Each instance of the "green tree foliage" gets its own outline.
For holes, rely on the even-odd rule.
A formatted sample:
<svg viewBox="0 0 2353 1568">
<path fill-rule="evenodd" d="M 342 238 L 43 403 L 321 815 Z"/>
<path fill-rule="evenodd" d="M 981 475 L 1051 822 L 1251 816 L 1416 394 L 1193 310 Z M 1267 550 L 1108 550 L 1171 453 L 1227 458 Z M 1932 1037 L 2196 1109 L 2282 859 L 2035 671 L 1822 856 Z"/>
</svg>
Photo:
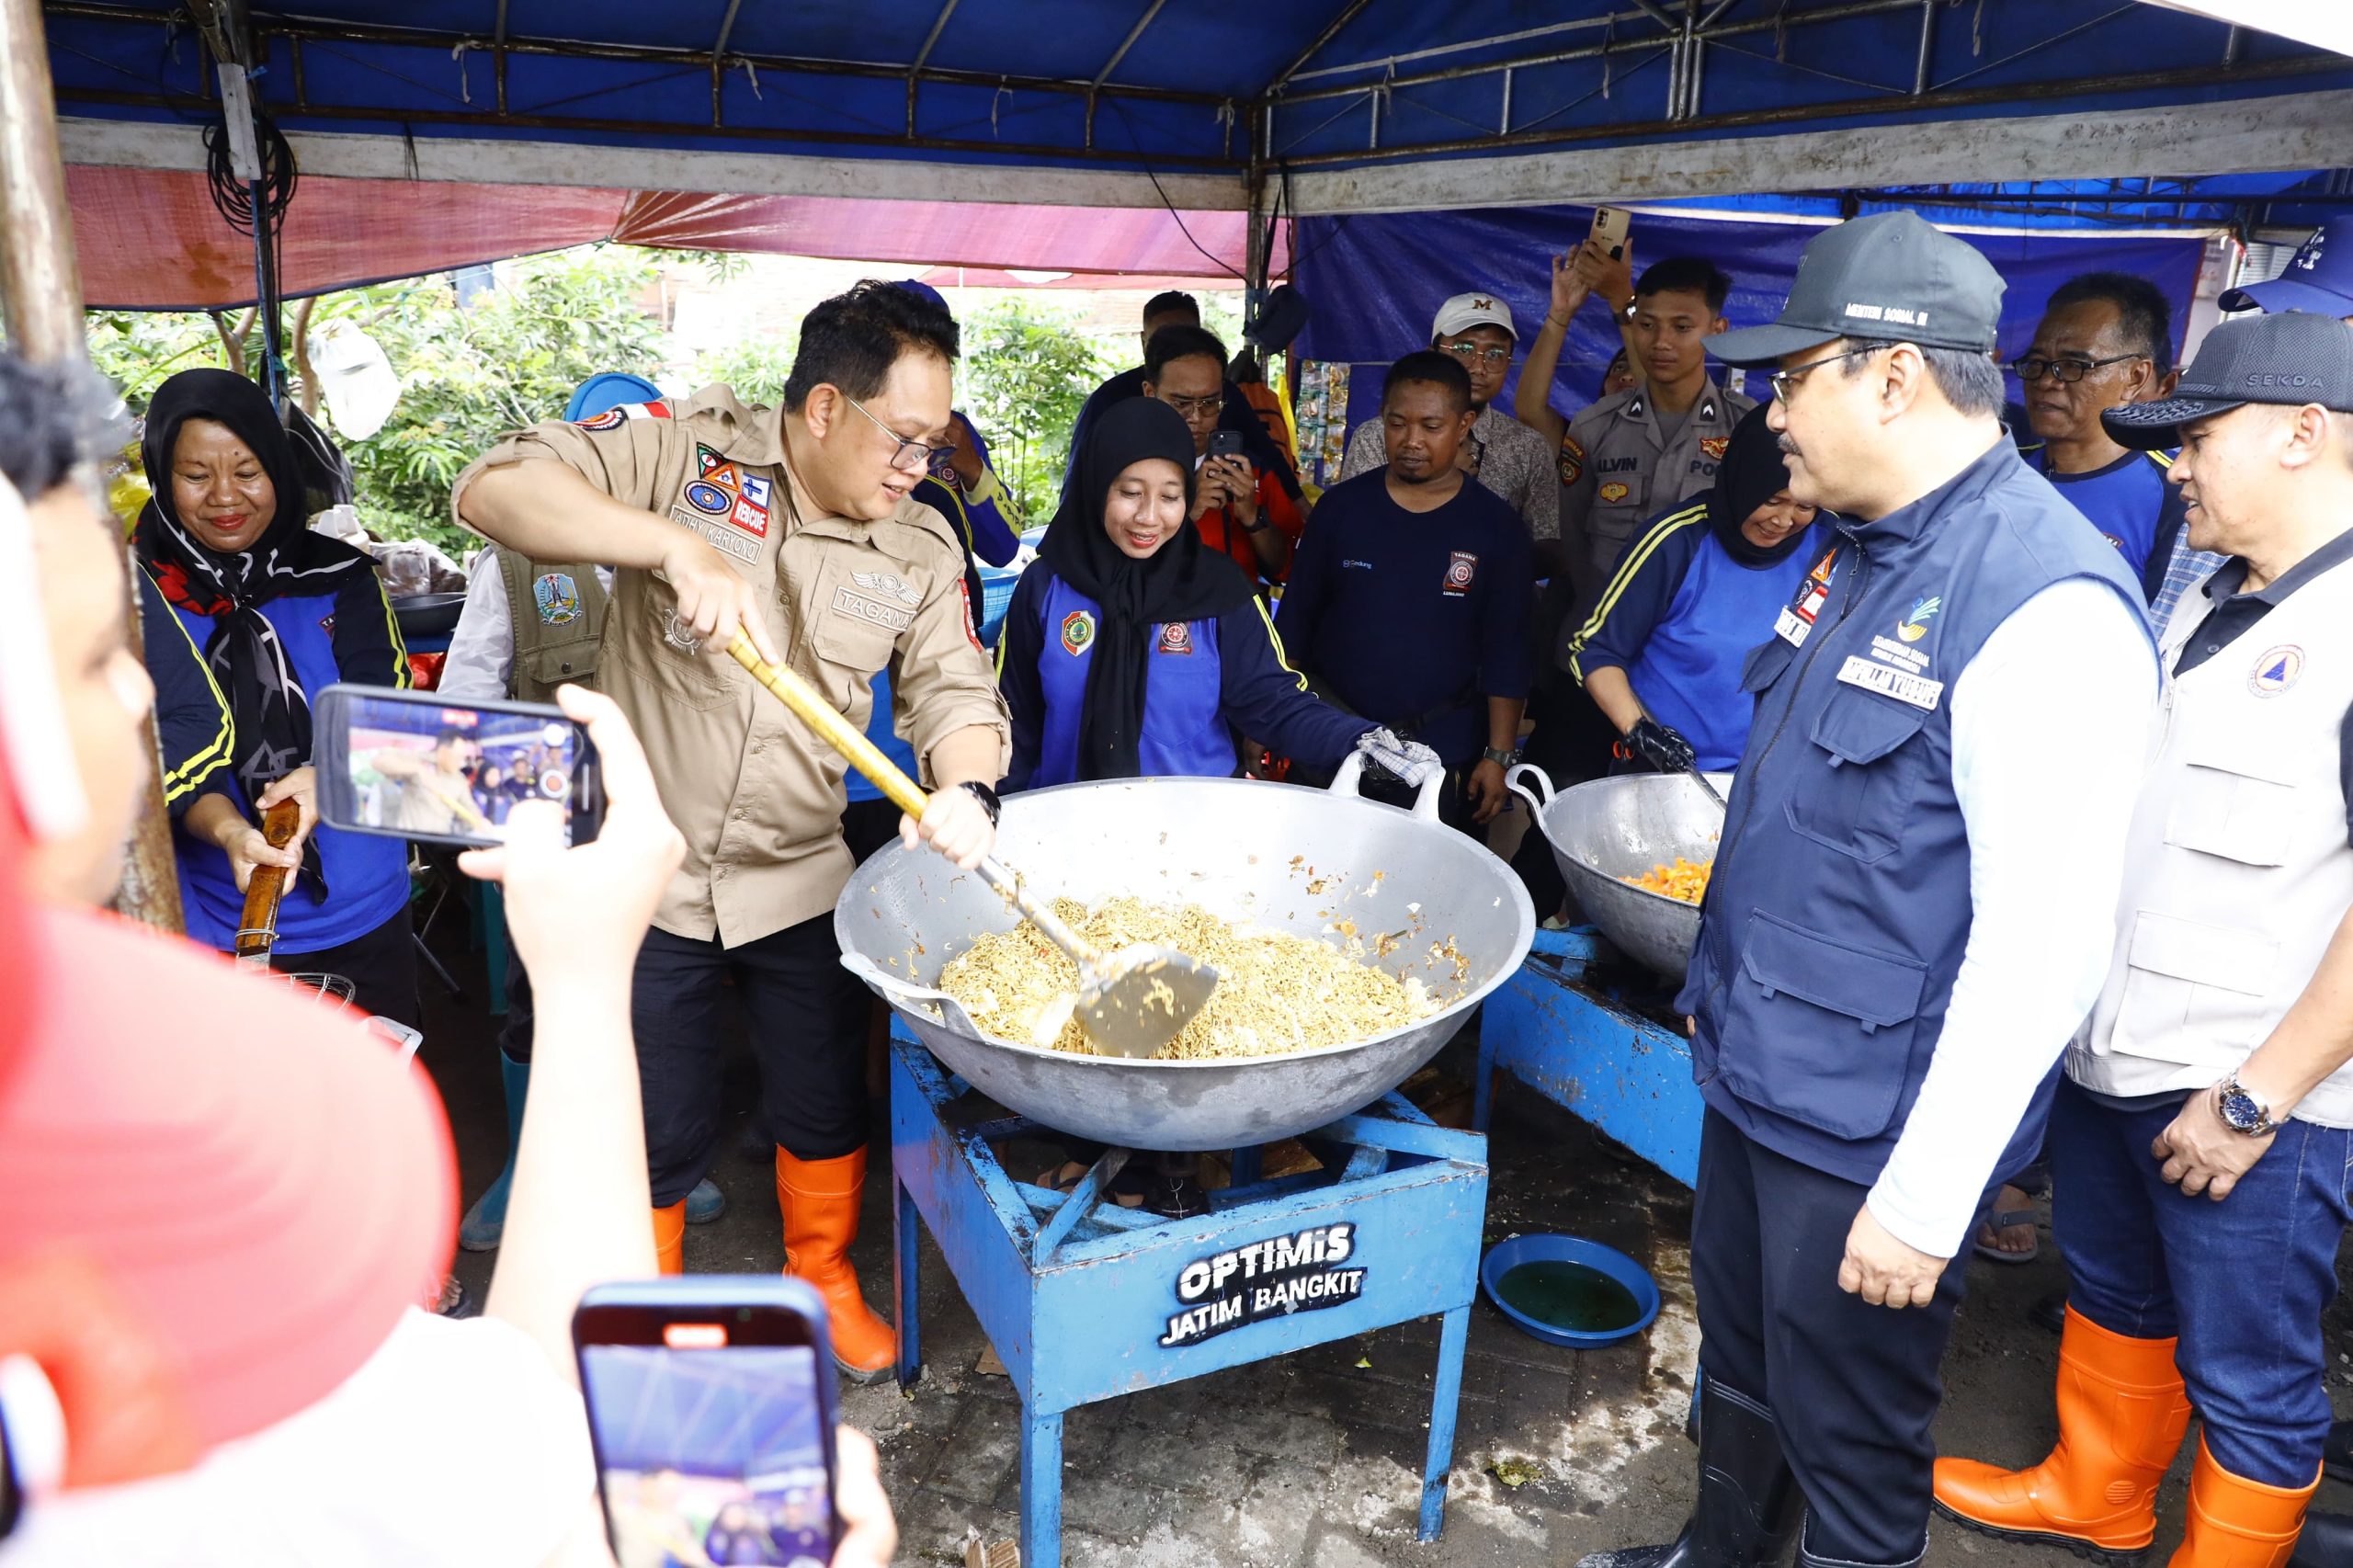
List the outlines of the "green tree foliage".
<svg viewBox="0 0 2353 1568">
<path fill-rule="evenodd" d="M 963 361 L 958 377 L 958 403 L 977 424 L 991 446 L 992 466 L 1015 494 L 1027 525 L 1050 520 L 1063 483 L 1072 427 L 1087 395 L 1110 370 L 1095 344 L 1077 331 L 1072 312 L 1017 296 L 990 306 L 962 323 Z"/>
<path fill-rule="evenodd" d="M 797 347 L 796 337 L 739 339 L 720 349 L 705 352 L 694 360 L 690 380 L 694 390 L 717 382 L 726 384 L 745 403 L 771 405 L 780 404 Z"/>
</svg>

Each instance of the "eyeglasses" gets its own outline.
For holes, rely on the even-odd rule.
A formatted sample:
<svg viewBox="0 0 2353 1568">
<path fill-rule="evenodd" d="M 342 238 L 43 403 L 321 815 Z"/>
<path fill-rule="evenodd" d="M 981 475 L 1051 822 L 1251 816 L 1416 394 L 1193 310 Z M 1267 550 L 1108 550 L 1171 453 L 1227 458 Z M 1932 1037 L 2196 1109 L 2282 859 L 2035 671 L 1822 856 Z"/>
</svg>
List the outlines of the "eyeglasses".
<svg viewBox="0 0 2353 1568">
<path fill-rule="evenodd" d="M 1508 364 L 1512 357 L 1512 348 L 1502 346 L 1482 346 L 1465 340 L 1441 346 L 1445 351 L 1467 362 L 1483 361 L 1491 366 Z"/>
<path fill-rule="evenodd" d="M 1776 401 L 1788 403 L 1791 388 L 1799 379 L 1814 369 L 1841 360 L 1875 352 L 1884 345 L 1868 345 L 1849 348 L 1802 365 L 1771 372 L 1767 376 Z"/>
<path fill-rule="evenodd" d="M 1222 412 L 1223 402 L 1222 393 L 1199 397 L 1184 397 L 1165 394 L 1162 400 L 1173 407 L 1188 421 L 1205 417 L 1214 417 Z"/>
<path fill-rule="evenodd" d="M 855 400 L 845 396 L 844 401 L 897 444 L 889 465 L 898 472 L 912 473 L 925 472 L 934 461 L 952 456 L 956 449 L 952 447 L 933 447 L 921 440 L 901 437 Z"/>
<path fill-rule="evenodd" d="M 2143 355 L 2127 353 L 2097 359 L 2028 358 L 2016 362 L 2013 368 L 2022 382 L 2033 382 L 2047 374 L 2054 381 L 2063 384 L 2078 382 L 2093 370 L 2106 366 L 2147 357 Z"/>
</svg>

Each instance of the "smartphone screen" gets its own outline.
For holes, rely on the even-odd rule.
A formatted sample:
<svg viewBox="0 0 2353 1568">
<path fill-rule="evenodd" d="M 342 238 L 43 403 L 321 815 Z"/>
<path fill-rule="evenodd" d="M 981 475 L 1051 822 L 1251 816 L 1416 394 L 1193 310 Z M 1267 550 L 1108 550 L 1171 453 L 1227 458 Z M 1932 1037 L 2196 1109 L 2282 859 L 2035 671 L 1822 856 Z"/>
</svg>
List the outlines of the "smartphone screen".
<svg viewBox="0 0 2353 1568">
<path fill-rule="evenodd" d="M 462 705 L 439 702 L 429 693 L 399 693 L 340 685 L 321 693 L 317 746 L 322 776 L 322 815 L 335 826 L 429 841 L 466 845 L 500 844 L 512 811 L 526 801 L 551 801 L 564 808 L 571 841 L 591 838 L 602 806 L 596 789 L 593 747 L 579 726 L 552 709 L 519 704 Z"/>
<path fill-rule="evenodd" d="M 580 1343 L 578 1352 L 610 1538 L 620 1568 L 669 1568 L 669 1564 L 773 1564 L 787 1568 L 825 1568 L 834 1542 L 825 1403 L 820 1396 L 817 1349 L 810 1345 L 732 1344 L 735 1312 L 719 1309 L 703 1321 L 673 1321 L 658 1324 L 661 1344 Z"/>
</svg>

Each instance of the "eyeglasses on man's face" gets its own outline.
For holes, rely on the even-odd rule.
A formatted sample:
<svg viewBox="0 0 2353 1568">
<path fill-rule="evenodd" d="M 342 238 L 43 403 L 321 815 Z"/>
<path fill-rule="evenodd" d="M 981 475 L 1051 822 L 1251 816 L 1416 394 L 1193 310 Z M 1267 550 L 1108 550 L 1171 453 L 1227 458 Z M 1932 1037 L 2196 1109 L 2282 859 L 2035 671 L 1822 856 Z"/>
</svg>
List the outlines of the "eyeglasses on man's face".
<svg viewBox="0 0 2353 1568">
<path fill-rule="evenodd" d="M 919 439 L 902 437 L 868 410 L 855 399 L 845 396 L 843 400 L 897 444 L 889 466 L 902 472 L 914 473 L 926 471 L 933 462 L 951 457 L 956 449 L 952 446 L 934 447 Z"/>
<path fill-rule="evenodd" d="M 1224 401 L 1222 392 L 1199 397 L 1186 397 L 1165 393 L 1162 400 L 1173 407 L 1188 422 L 1216 417 L 1221 414 Z"/>
<path fill-rule="evenodd" d="M 1816 369 L 1843 360 L 1875 352 L 1880 346 L 1860 346 L 1848 348 L 1801 365 L 1770 372 L 1767 378 L 1776 401 L 1788 403 L 1793 387 L 1805 376 Z"/>
<path fill-rule="evenodd" d="M 1511 360 L 1513 350 L 1509 346 L 1483 345 L 1470 340 L 1459 340 L 1441 345 L 1442 349 L 1468 364 L 1482 363 L 1491 367 L 1506 365 Z"/>
<path fill-rule="evenodd" d="M 2094 369 L 2146 357 L 2142 355 L 2127 353 L 2095 359 L 2078 357 L 2060 358 L 2031 357 L 2018 360 L 2012 367 L 2022 382 L 2032 383 L 2047 375 L 2059 383 L 2069 384 L 2081 381 Z"/>
</svg>

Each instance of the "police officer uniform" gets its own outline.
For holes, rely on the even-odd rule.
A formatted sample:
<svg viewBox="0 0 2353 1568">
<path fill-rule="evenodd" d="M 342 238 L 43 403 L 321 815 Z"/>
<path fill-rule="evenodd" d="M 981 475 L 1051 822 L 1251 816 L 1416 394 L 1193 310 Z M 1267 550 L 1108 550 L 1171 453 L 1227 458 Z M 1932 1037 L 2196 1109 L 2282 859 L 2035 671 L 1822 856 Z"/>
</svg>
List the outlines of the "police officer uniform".
<svg viewBox="0 0 2353 1568">
<path fill-rule="evenodd" d="M 2226 1124 L 2259 1137 L 2272 1113 L 2238 1085 L 2241 1067 L 2311 988 L 2353 898 L 2353 529 L 2338 533 L 2256 590 L 2245 589 L 2247 563 L 2231 560 L 2183 604 L 2162 640 L 2166 680 L 2149 765 L 2133 809 L 2110 968 L 2097 1001 L 2070 1050 L 2051 1123 L 2055 1226 L 2073 1276 L 2061 1356 L 2060 1449 L 2023 1476 L 1964 1459 L 1938 1463 L 1939 1505 L 1983 1528 L 2120 1554 L 2145 1547 L 2154 1533 L 2154 1496 L 2195 1408 L 2202 1423 L 2187 1535 L 2174 1563 L 2197 1568 L 2283 1562 L 2320 1471 L 2331 1418 L 2321 1316 L 2337 1290 L 2336 1260 L 2348 1218 L 2347 1167 L 2353 1165 L 2353 1065 L 2340 1066 L 2299 1099 L 2219 1205 L 2169 1188 L 2150 1149 L 2193 1096 L 2212 1096 Z M 2225 323 L 2208 336 L 2173 399 L 2108 411 L 2109 434 L 2132 448 L 2173 444 L 2181 426 L 2254 403 L 2353 411 L 2353 330 L 2330 317 L 2295 312 Z"/>
<path fill-rule="evenodd" d="M 644 746 L 665 809 L 687 840 L 685 860 L 664 892 L 635 971 L 633 999 L 654 1204 L 678 1205 L 712 1164 L 718 1137 L 722 992 L 731 979 L 745 1006 L 762 1079 L 762 1118 L 779 1150 L 779 1180 L 826 1178 L 854 1217 L 867 1132 L 865 990 L 840 968 L 829 916 L 854 865 L 840 834 L 846 762 L 728 659 L 683 648 L 675 635 L 676 596 L 651 571 L 619 570 L 604 630 L 598 684 L 625 711 Z M 458 477 L 455 497 L 486 467 L 533 460 L 561 461 L 613 498 L 647 510 L 703 539 L 766 595 L 769 636 L 790 663 L 858 729 L 870 718 L 870 677 L 895 662 L 900 724 L 925 770 L 937 743 L 969 725 L 1009 733 L 1004 705 L 968 616 L 961 542 L 938 511 L 904 498 L 891 517 L 873 523 L 821 513 L 790 477 L 779 409 L 748 406 L 717 385 L 681 406 L 630 404 L 574 424 L 550 421 L 508 437 Z M 788 1207 L 788 1251 L 801 1268 Z"/>
<path fill-rule="evenodd" d="M 1678 1011 L 1694 1018 L 1693 1073 L 1707 1106 L 1691 1250 L 1702 1335 L 1701 1496 L 1681 1541 L 1589 1558 L 1620 1568 L 1771 1562 L 1805 1517 L 1800 1564 L 1913 1564 L 1924 1553 L 1938 1368 L 1962 1273 L 1948 1267 L 1931 1305 L 1893 1311 L 1838 1287 L 1848 1235 L 1865 1208 L 1896 1239 L 1930 1256 L 1953 1257 L 1995 1182 L 2021 1168 L 2039 1142 L 2052 1066 L 2096 983 L 2103 951 L 2098 889 L 2084 903 L 2092 930 L 2033 931 L 2033 947 L 1996 971 L 1986 960 L 2021 911 L 1984 903 L 1995 887 L 2050 903 L 2048 869 L 1976 848 L 1995 819 L 2039 858 L 2051 831 L 2034 814 L 2046 797 L 2071 831 L 2130 784 L 2146 710 L 2130 702 L 2135 678 L 2153 693 L 2155 676 L 2136 582 L 1988 420 L 1989 447 L 1928 494 L 1873 519 L 1839 518 L 1824 574 L 1810 573 L 1743 671 L 1756 704 Z M 1862 336 L 1984 354 L 1994 343 L 2002 282 L 1977 251 L 1899 211 L 1840 224 L 1810 244 L 1780 322 L 1711 340 L 1727 363 L 1759 364 Z M 2039 692 L 2071 730 L 2066 790 L 2048 781 Z M 2012 1008 L 2018 987 L 2036 994 L 2039 1011 Z M 2097 880 L 2096 846 L 2073 874 Z"/>
<path fill-rule="evenodd" d="M 1572 576 L 1582 585 L 1605 582 L 1635 533 L 1659 512 L 1709 489 L 1734 426 L 1756 403 L 1753 399 L 1725 390 L 1711 377 L 1677 433 L 1665 437 L 1650 390 L 1637 386 L 1589 405 L 1571 420 L 1558 449 L 1561 532 L 1570 552 Z"/>
</svg>

